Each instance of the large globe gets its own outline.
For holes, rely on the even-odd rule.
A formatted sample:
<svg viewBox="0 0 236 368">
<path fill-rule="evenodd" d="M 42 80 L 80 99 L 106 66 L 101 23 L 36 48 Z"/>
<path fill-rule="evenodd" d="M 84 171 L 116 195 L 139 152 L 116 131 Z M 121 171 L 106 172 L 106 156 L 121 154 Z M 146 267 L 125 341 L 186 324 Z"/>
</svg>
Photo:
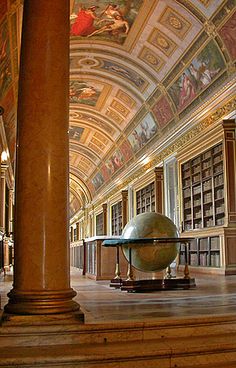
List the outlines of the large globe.
<svg viewBox="0 0 236 368">
<path fill-rule="evenodd" d="M 151 272 L 160 271 L 166 268 L 176 258 L 178 251 L 177 243 L 173 241 L 168 243 L 156 242 L 151 241 L 147 243 L 142 242 L 134 243 L 123 244 L 122 248 L 125 258 L 129 261 L 129 248 L 132 247 L 132 265 L 139 270 L 146 272 Z M 143 213 L 138 215 L 129 221 L 124 228 L 122 234 L 122 238 L 126 239 L 143 238 L 178 238 L 179 234 L 175 225 L 169 218 L 159 213 L 151 212 Z"/>
</svg>

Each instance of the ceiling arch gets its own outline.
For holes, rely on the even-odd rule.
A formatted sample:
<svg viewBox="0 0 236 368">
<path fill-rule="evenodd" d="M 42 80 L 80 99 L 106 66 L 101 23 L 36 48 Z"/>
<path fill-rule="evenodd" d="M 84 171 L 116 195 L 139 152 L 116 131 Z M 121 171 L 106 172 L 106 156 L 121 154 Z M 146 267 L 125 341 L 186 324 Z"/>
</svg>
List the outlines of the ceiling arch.
<svg viewBox="0 0 236 368">
<path fill-rule="evenodd" d="M 235 60 L 235 53 L 232 53 L 229 39 L 233 37 L 229 29 L 235 18 L 235 7 L 232 0 L 177 0 L 151 0 L 121 1 L 91 0 L 85 1 L 71 0 L 70 79 L 70 156 L 71 174 L 83 180 L 83 185 L 93 198 L 97 193 L 115 178 L 116 173 L 129 172 L 128 167 L 134 167 L 133 162 L 151 150 L 171 129 L 166 128 L 176 126 L 195 107 L 200 105 L 203 100 L 212 94 L 221 84 L 232 76 L 232 64 Z M 81 26 L 84 13 L 92 15 L 90 26 Z"/>
</svg>

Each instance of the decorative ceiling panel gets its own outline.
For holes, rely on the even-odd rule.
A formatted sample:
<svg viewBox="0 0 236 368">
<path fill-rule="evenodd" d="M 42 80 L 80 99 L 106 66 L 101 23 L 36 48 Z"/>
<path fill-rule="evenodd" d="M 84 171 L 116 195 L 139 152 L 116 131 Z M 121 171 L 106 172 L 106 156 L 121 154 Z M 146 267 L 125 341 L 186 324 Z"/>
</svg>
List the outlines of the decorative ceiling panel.
<svg viewBox="0 0 236 368">
<path fill-rule="evenodd" d="M 169 139 L 171 135 L 204 101 L 209 99 L 230 83 L 236 75 L 235 66 L 236 54 L 235 49 L 236 5 L 235 0 L 88 0 L 71 0 L 70 87 L 69 91 L 70 107 L 69 115 L 71 212 L 72 216 L 94 197 L 94 201 L 104 188 L 111 188 L 141 162 L 143 157 L 156 151 L 159 144 Z M 0 8 L 0 103 L 5 109 L 4 121 L 6 134 L 12 157 L 14 156 L 18 60 L 18 52 L 20 36 L 21 2 L 1 0 Z"/>
</svg>

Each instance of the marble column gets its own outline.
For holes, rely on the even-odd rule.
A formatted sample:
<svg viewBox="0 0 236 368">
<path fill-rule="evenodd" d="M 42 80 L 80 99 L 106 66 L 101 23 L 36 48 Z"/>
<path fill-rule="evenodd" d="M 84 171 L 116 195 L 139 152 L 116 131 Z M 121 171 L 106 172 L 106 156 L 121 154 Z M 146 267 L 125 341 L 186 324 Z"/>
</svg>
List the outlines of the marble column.
<svg viewBox="0 0 236 368">
<path fill-rule="evenodd" d="M 33 0 L 24 0 L 21 59 L 19 83 L 17 147 L 16 166 L 15 207 L 14 226 L 15 252 L 14 280 L 13 288 L 8 295 L 9 299 L 4 311 L 11 314 L 32 315 L 44 315 L 62 313 L 70 313 L 79 309 L 79 305 L 72 300 L 76 294 L 70 286 L 69 257 L 68 189 L 69 183 L 68 111 L 69 67 L 69 0 L 49 0 L 45 1 Z"/>
</svg>

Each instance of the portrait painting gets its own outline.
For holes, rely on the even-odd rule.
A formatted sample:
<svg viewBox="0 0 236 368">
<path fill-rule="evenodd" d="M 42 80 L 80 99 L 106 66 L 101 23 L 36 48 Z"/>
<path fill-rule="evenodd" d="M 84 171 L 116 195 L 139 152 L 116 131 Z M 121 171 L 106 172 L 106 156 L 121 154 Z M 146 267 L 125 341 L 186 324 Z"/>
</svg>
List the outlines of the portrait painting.
<svg viewBox="0 0 236 368">
<path fill-rule="evenodd" d="M 102 172 L 98 172 L 94 177 L 92 180 L 92 183 L 96 191 L 97 190 L 104 184 L 104 179 L 101 173 Z"/>
<path fill-rule="evenodd" d="M 229 19 L 220 30 L 219 32 L 222 39 L 233 61 L 234 60 L 236 59 L 236 14 L 236 10 L 230 19 L 229 17 Z"/>
<path fill-rule="evenodd" d="M 0 99 L 2 99 L 10 85 L 12 81 L 11 63 L 10 60 L 10 51 L 9 36 L 8 31 L 7 22 L 5 22 L 1 24 L 0 29 Z"/>
<path fill-rule="evenodd" d="M 86 1 L 74 0 L 72 12 L 70 17 L 71 23 L 71 29 L 70 34 L 73 36 L 83 38 L 99 39 L 113 41 L 119 44 L 123 44 L 127 37 L 132 26 L 143 3 L 143 0 L 114 0 L 106 0 L 98 1 L 90 0 Z"/>
<path fill-rule="evenodd" d="M 90 81 L 71 80 L 70 83 L 69 97 L 70 103 L 77 103 L 84 104 L 90 106 L 96 106 L 98 100 L 102 91 L 103 87 L 104 86 L 100 85 L 94 83 Z"/>
<path fill-rule="evenodd" d="M 75 126 L 70 126 L 69 129 L 69 138 L 72 139 L 77 140 L 75 141 L 79 142 L 82 134 L 83 134 L 84 130 L 84 128 Z"/>
<path fill-rule="evenodd" d="M 173 118 L 173 113 L 171 109 L 170 105 L 166 97 L 164 96 L 162 96 L 152 109 L 152 111 L 160 127 L 161 128 L 165 127 L 168 122 Z"/>
<path fill-rule="evenodd" d="M 142 122 L 138 124 L 128 137 L 128 139 L 131 145 L 133 152 L 136 152 L 145 146 L 152 138 L 157 132 L 157 126 L 151 114 L 149 112 L 142 121 Z"/>
<path fill-rule="evenodd" d="M 187 106 L 204 90 L 208 88 L 211 84 L 221 73 L 225 68 L 225 63 L 223 57 L 214 41 L 210 41 L 210 43 L 200 52 L 198 56 L 193 59 L 190 65 L 186 68 L 182 74 L 178 79 L 171 87 L 168 91 L 178 111 L 182 110 Z"/>
</svg>

